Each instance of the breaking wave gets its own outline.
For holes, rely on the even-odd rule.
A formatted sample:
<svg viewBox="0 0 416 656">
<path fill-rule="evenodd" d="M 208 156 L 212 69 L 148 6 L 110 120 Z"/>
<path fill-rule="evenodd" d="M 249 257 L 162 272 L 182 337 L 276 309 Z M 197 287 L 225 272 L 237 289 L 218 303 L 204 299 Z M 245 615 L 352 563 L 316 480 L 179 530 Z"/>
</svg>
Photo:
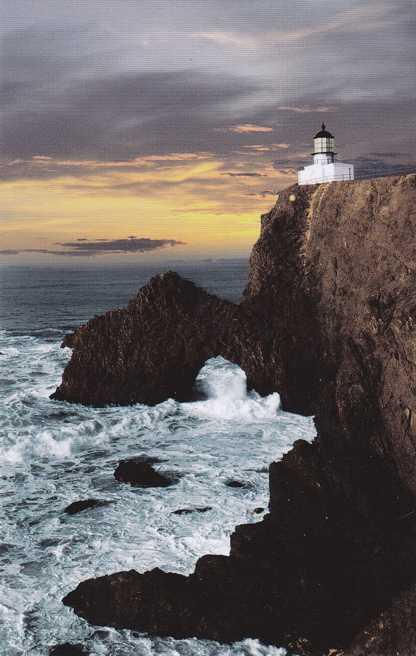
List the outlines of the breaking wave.
<svg viewBox="0 0 416 656">
<path fill-rule="evenodd" d="M 280 398 L 277 392 L 262 398 L 255 390 L 247 392 L 247 378 L 245 373 L 242 369 L 219 356 L 208 360 L 200 372 L 196 380 L 197 389 L 206 396 L 206 400 L 181 405 L 188 412 L 196 416 L 216 418 L 220 420 L 254 421 L 275 421 L 280 407 Z"/>
<path fill-rule="evenodd" d="M 4 573 L 0 597 L 0 653 L 9 656 L 46 656 L 50 645 L 66 642 L 83 642 L 94 654 L 129 656 L 140 654 L 175 656 L 282 656 L 285 652 L 250 639 L 228 647 L 209 641 L 143 637 L 136 633 L 103 628 L 98 631 L 84 622 L 62 605 L 61 598 L 85 578 L 132 568 L 142 571 L 155 567 L 188 574 L 203 553 L 228 554 L 229 536 L 236 524 L 261 520 L 255 509 L 268 507 L 268 464 L 288 450 L 296 438 L 312 439 L 314 432 L 312 420 L 281 411 L 278 393 L 263 397 L 247 388 L 246 376 L 240 368 L 219 357 L 207 361 L 196 381 L 204 400 L 183 404 L 170 399 L 152 408 L 148 406 L 89 408 L 48 399 L 58 383 L 70 351 L 59 347 L 60 336 L 46 329 L 40 334 L 18 336 L 0 332 L 0 521 L 3 530 L 0 545 L 0 567 Z M 159 470 L 178 473 L 178 483 L 168 488 L 135 488 L 115 482 L 113 472 L 119 460 L 141 454 L 160 458 Z M 106 499 L 110 504 L 69 517 L 62 511 L 72 501 L 91 498 Z M 230 478 L 245 482 L 245 487 L 231 488 L 225 484 Z M 189 509 L 187 514 L 174 515 L 175 509 Z M 211 509 L 201 514 L 197 510 L 201 505 Z"/>
</svg>

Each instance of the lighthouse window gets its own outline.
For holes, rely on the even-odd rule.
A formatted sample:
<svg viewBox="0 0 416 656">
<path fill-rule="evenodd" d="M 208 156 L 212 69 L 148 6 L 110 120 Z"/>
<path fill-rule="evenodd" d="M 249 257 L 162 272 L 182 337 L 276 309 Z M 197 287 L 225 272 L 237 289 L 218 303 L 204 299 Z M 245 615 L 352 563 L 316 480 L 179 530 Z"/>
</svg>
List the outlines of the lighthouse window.
<svg viewBox="0 0 416 656">
<path fill-rule="evenodd" d="M 324 152 L 326 149 L 326 139 L 322 138 L 319 138 L 315 140 L 315 147 L 317 152 Z"/>
<path fill-rule="evenodd" d="M 333 151 L 334 147 L 334 140 L 330 138 L 316 138 L 315 141 L 315 152 L 324 152 L 322 153 Z"/>
</svg>

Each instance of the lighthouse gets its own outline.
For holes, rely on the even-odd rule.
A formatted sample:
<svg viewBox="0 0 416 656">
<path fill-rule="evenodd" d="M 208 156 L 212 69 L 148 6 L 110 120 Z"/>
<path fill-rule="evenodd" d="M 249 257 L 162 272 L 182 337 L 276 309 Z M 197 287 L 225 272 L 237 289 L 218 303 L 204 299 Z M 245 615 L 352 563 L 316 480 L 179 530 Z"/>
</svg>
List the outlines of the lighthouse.
<svg viewBox="0 0 416 656">
<path fill-rule="evenodd" d="M 335 142 L 334 137 L 326 128 L 323 122 L 320 131 L 315 135 L 314 140 L 313 164 L 309 165 L 298 171 L 298 185 L 304 185 L 317 184 L 326 182 L 352 180 L 354 179 L 354 165 L 343 163 L 335 161 Z"/>
</svg>

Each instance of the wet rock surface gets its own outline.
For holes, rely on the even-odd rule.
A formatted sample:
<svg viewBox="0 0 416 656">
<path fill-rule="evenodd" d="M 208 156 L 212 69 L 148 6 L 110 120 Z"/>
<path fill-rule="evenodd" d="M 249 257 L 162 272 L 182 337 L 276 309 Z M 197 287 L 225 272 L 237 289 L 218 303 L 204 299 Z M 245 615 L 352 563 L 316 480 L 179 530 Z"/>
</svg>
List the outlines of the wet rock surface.
<svg viewBox="0 0 416 656">
<path fill-rule="evenodd" d="M 151 464 L 158 461 L 158 459 L 138 457 L 120 461 L 114 473 L 114 477 L 120 482 L 124 483 L 128 483 L 134 486 L 149 487 L 166 487 L 171 485 L 177 480 L 172 476 L 169 477 L 156 471 Z"/>
<path fill-rule="evenodd" d="M 65 513 L 71 515 L 76 514 L 85 510 L 94 508 L 107 506 L 111 503 L 110 501 L 94 499 L 87 499 L 73 502 L 67 506 L 64 510 Z"/>
<path fill-rule="evenodd" d="M 170 394 L 179 345 L 162 361 L 148 355 L 155 346 L 155 333 L 144 332 L 140 307 L 145 303 L 166 328 L 157 341 L 161 352 L 178 337 L 174 322 L 187 316 L 189 328 L 177 394 L 186 396 L 198 359 L 220 354 L 240 365 L 259 392 L 280 391 L 285 409 L 315 414 L 318 436 L 312 445 L 299 440 L 282 460 L 270 466 L 270 512 L 258 523 L 238 526 L 232 536 L 230 556 L 203 556 L 189 577 L 153 570 L 142 575 L 132 570 L 82 582 L 64 601 L 90 622 L 147 631 L 152 634 L 209 638 L 228 641 L 254 636 L 268 643 L 287 645 L 298 653 L 322 655 L 332 649 L 350 651 L 352 655 L 406 654 L 416 653 L 416 638 L 411 628 L 416 602 L 411 587 L 416 578 L 416 175 L 304 187 L 294 186 L 280 193 L 276 206 L 262 218 L 262 233 L 252 252 L 249 282 L 241 305 L 226 304 L 190 287 L 172 274 L 154 280 L 140 292 L 130 311 L 138 326 L 125 330 L 123 320 L 106 316 L 79 329 L 70 339 L 74 353 L 58 395 L 89 402 L 80 373 L 91 377 L 104 353 L 101 342 L 114 339 L 105 375 L 111 380 L 114 362 L 123 361 L 124 346 L 116 343 L 136 330 L 159 380 L 171 380 L 162 388 L 163 398 Z M 138 397 L 151 387 L 148 363 L 139 372 Z M 80 365 L 88 344 L 91 363 Z M 110 387 L 106 388 L 111 402 L 118 402 Z"/>
<path fill-rule="evenodd" d="M 245 488 L 245 489 L 250 487 L 250 485 L 248 482 L 236 480 L 232 479 L 233 480 L 227 480 L 225 483 L 226 486 L 232 488 Z"/>
<path fill-rule="evenodd" d="M 191 514 L 196 512 L 199 513 L 204 513 L 209 511 L 212 510 L 212 507 L 209 506 L 203 507 L 186 508 L 174 510 L 172 514 L 177 515 L 186 515 Z"/>
</svg>

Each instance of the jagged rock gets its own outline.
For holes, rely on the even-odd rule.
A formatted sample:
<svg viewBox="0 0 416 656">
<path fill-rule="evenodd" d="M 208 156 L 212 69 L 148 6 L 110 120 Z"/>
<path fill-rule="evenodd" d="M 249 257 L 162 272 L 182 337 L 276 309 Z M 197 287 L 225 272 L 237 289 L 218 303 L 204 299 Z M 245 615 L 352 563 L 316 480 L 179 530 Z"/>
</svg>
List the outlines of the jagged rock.
<svg viewBox="0 0 416 656">
<path fill-rule="evenodd" d="M 249 483 L 245 481 L 241 481 L 233 479 L 229 480 L 228 479 L 225 483 L 226 486 L 232 488 L 247 488 L 251 487 Z"/>
<path fill-rule="evenodd" d="M 186 508 L 174 510 L 172 514 L 179 515 L 184 515 L 191 514 L 195 512 L 204 513 L 209 511 L 212 510 L 212 507 L 202 507 Z"/>
<path fill-rule="evenodd" d="M 174 479 L 161 474 L 155 470 L 150 463 L 155 461 L 155 459 L 132 458 L 120 461 L 113 475 L 119 482 L 128 483 L 132 485 L 144 487 L 164 487 L 172 485 L 175 481 Z"/>
<path fill-rule="evenodd" d="M 143 403 L 154 404 L 169 398 L 188 400 L 193 398 L 193 386 L 197 374 L 207 359 L 223 351 L 230 360 L 242 362 L 249 377 L 253 375 L 253 380 L 259 389 L 271 389 L 273 383 L 256 371 L 256 361 L 262 362 L 262 327 L 246 312 L 229 302 L 215 297 L 172 271 L 153 278 L 123 310 L 112 311 L 93 319 L 65 338 L 63 345 L 73 349 L 72 357 L 64 373 L 62 383 L 51 398 L 94 405 Z"/>
<path fill-rule="evenodd" d="M 67 506 L 64 510 L 64 512 L 71 515 L 76 514 L 87 509 L 106 506 L 110 504 L 110 501 L 93 499 L 88 499 L 86 500 L 81 500 L 73 502 Z"/>
<path fill-rule="evenodd" d="M 187 338 L 191 352 L 179 374 L 180 395 L 188 395 L 197 364 L 210 355 L 219 354 L 241 365 L 260 392 L 280 391 L 285 408 L 315 414 L 318 436 L 312 445 L 299 440 L 281 461 L 270 466 L 270 512 L 258 523 L 238 526 L 232 536 L 230 556 L 203 556 L 189 577 L 159 572 L 125 572 L 83 582 L 64 601 L 90 622 L 147 631 L 152 634 L 232 640 L 254 636 L 268 643 L 292 646 L 300 653 L 320 655 L 331 650 L 347 650 L 383 611 L 389 619 L 376 639 L 392 653 L 416 653 L 415 633 L 400 634 L 413 620 L 412 592 L 405 600 L 399 594 L 416 580 L 416 442 L 415 438 L 416 386 L 416 175 L 303 187 L 294 186 L 280 193 L 276 206 L 262 218 L 262 233 L 252 252 L 249 281 L 243 302 L 237 307 L 204 295 L 171 275 L 153 280 L 133 302 L 126 334 L 124 319 L 107 316 L 89 323 L 72 336 L 73 357 L 60 388 L 61 399 L 88 401 L 95 373 L 119 382 L 126 360 L 125 335 L 139 334 L 146 361 L 133 357 L 139 384 L 132 398 L 151 398 L 151 371 L 162 383 L 162 397 L 171 396 L 173 368 L 178 362 L 178 344 L 162 363 L 153 353 L 156 343 L 162 353 L 179 336 L 174 323 L 189 320 Z M 153 332 L 143 329 L 143 307 L 156 319 Z M 112 383 L 100 398 L 118 402 Z M 208 315 L 207 308 L 219 312 L 220 323 Z M 98 367 L 106 351 L 109 347 L 106 366 Z"/>
</svg>

